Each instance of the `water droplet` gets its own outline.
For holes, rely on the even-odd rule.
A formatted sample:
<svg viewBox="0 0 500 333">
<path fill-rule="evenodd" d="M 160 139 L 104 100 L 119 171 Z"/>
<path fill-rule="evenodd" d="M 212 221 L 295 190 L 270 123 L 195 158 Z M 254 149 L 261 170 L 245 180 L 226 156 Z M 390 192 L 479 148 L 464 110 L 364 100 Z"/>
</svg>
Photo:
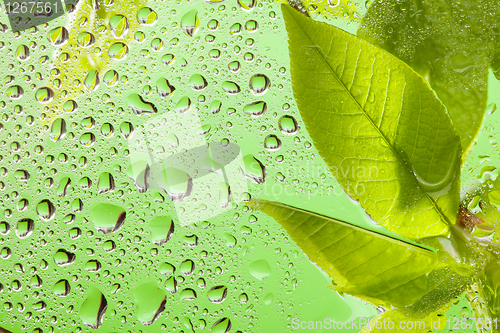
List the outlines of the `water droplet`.
<svg viewBox="0 0 500 333">
<path fill-rule="evenodd" d="M 159 272 L 162 274 L 167 275 L 173 275 L 175 272 L 175 268 L 172 264 L 168 263 L 162 263 L 159 268 Z"/>
<path fill-rule="evenodd" d="M 240 33 L 242 29 L 242 25 L 240 23 L 237 23 L 233 24 L 230 28 L 230 33 L 233 35 L 239 34 Z"/>
<path fill-rule="evenodd" d="M 151 233 L 152 241 L 155 244 L 160 246 L 164 244 L 169 241 L 172 236 L 174 232 L 174 223 L 172 219 L 168 216 L 156 216 L 149 222 L 149 229 Z"/>
<path fill-rule="evenodd" d="M 51 140 L 55 142 L 57 142 L 63 138 L 66 134 L 66 123 L 63 118 L 58 118 L 52 123 L 50 135 Z"/>
<path fill-rule="evenodd" d="M 129 24 L 128 20 L 125 16 L 117 14 L 112 16 L 109 21 L 110 25 L 110 28 L 113 35 L 116 39 L 122 38 L 126 35 L 129 29 Z"/>
<path fill-rule="evenodd" d="M 194 300 L 197 298 L 197 294 L 196 293 L 193 289 L 189 288 L 187 288 L 182 291 L 181 292 L 179 296 L 181 300 L 185 301 L 188 300 Z"/>
<path fill-rule="evenodd" d="M 271 268 L 269 264 L 265 259 L 261 259 L 250 263 L 249 268 L 250 274 L 254 276 L 256 278 L 260 280 L 262 280 L 271 276 Z"/>
<path fill-rule="evenodd" d="M 27 181 L 30 179 L 30 175 L 28 171 L 24 170 L 17 170 L 14 172 L 14 176 L 16 180 L 21 181 Z"/>
<path fill-rule="evenodd" d="M 221 101 L 217 100 L 213 100 L 211 103 L 209 108 L 211 113 L 215 114 L 219 112 L 220 112 L 221 107 L 222 105 Z"/>
<path fill-rule="evenodd" d="M 223 286 L 224 285 L 220 285 L 212 288 L 207 292 L 207 296 L 210 301 L 214 303 L 220 303 L 224 301 L 227 296 L 227 287 Z"/>
<path fill-rule="evenodd" d="M 192 178 L 185 172 L 176 168 L 169 166 L 164 166 L 163 171 L 163 175 L 158 181 L 159 187 L 163 189 L 166 193 L 168 198 L 172 201 L 182 201 L 191 194 L 192 189 L 193 185 Z"/>
<path fill-rule="evenodd" d="M 269 88 L 270 86 L 270 81 L 268 77 L 266 75 L 262 74 L 254 74 L 250 79 L 249 85 L 251 90 L 254 95 L 260 96 L 265 94 Z"/>
<path fill-rule="evenodd" d="M 19 220 L 17 224 L 16 234 L 20 239 L 26 238 L 30 236 L 34 230 L 35 225 L 33 220 L 28 218 L 24 218 L 24 219 Z"/>
<path fill-rule="evenodd" d="M 100 82 L 99 77 L 99 72 L 96 70 L 90 70 L 86 77 L 85 76 L 84 84 L 85 88 L 90 92 L 92 92 L 98 88 Z"/>
<path fill-rule="evenodd" d="M 95 142 L 95 135 L 92 133 L 88 132 L 81 135 L 79 140 L 82 145 L 88 147 L 94 144 Z"/>
<path fill-rule="evenodd" d="M 205 89 L 207 85 L 207 81 L 206 80 L 202 75 L 198 74 L 193 74 L 195 75 L 192 75 L 188 83 L 189 86 L 194 90 L 200 91 L 201 90 Z"/>
<path fill-rule="evenodd" d="M 190 109 L 191 105 L 191 101 L 189 97 L 185 96 L 178 101 L 178 102 L 175 107 L 176 111 L 180 113 L 184 113 L 188 111 Z"/>
<path fill-rule="evenodd" d="M 162 56 L 161 61 L 166 65 L 171 65 L 175 60 L 175 56 L 172 54 L 166 54 Z"/>
<path fill-rule="evenodd" d="M 54 262 L 59 266 L 64 266 L 72 264 L 75 260 L 77 256 L 73 253 L 63 249 L 59 249 L 54 255 Z"/>
<path fill-rule="evenodd" d="M 138 11 L 137 16 L 138 20 L 140 24 L 148 26 L 149 25 L 153 25 L 157 22 L 158 18 L 158 17 L 155 11 L 148 7 L 143 7 Z"/>
<path fill-rule="evenodd" d="M 160 38 L 156 38 L 152 40 L 151 45 L 152 49 L 155 51 L 160 51 L 162 49 L 163 43 L 161 39 Z"/>
<path fill-rule="evenodd" d="M 218 59 L 221 55 L 221 54 L 220 50 L 216 49 L 211 49 L 213 50 L 210 50 L 208 54 L 209 54 L 209 56 L 213 59 Z"/>
<path fill-rule="evenodd" d="M 207 26 L 210 30 L 214 31 L 218 29 L 219 25 L 219 23 L 216 19 L 212 19 L 208 22 Z"/>
<path fill-rule="evenodd" d="M 271 134 L 265 138 L 264 143 L 265 148 L 271 151 L 279 150 L 281 146 L 281 141 L 276 135 L 272 134 Z"/>
<path fill-rule="evenodd" d="M 230 320 L 227 318 L 223 318 L 218 320 L 212 325 L 211 332 L 216 333 L 228 333 L 230 330 L 232 325 Z"/>
<path fill-rule="evenodd" d="M 258 184 L 264 183 L 266 176 L 266 169 L 263 164 L 252 155 L 248 154 L 243 158 L 244 164 L 244 173 L 245 177 Z"/>
<path fill-rule="evenodd" d="M 70 285 L 68 281 L 64 279 L 60 280 L 55 284 L 53 289 L 56 296 L 63 297 L 68 296 L 71 290 L 71 289 Z"/>
<path fill-rule="evenodd" d="M 222 84 L 222 89 L 225 91 L 229 94 L 236 94 L 240 92 L 241 90 L 239 86 L 234 82 L 230 81 L 224 81 Z"/>
<path fill-rule="evenodd" d="M 185 14 L 182 18 L 181 21 L 181 26 L 183 30 L 187 35 L 192 37 L 196 34 L 199 24 L 198 12 L 195 8 Z"/>
<path fill-rule="evenodd" d="M 28 47 L 25 45 L 19 45 L 19 46 L 16 51 L 16 56 L 20 61 L 28 60 L 30 56 L 30 52 Z"/>
<path fill-rule="evenodd" d="M 133 111 L 136 115 L 149 114 L 156 114 L 157 112 L 156 106 L 151 103 L 144 100 L 139 94 L 135 93 L 132 94 L 127 97 L 128 105 Z"/>
<path fill-rule="evenodd" d="M 180 273 L 184 275 L 190 275 L 194 272 L 195 266 L 193 261 L 189 259 L 187 259 L 180 264 L 179 269 Z"/>
<path fill-rule="evenodd" d="M 53 29 L 48 32 L 48 39 L 51 44 L 55 46 L 59 46 L 64 44 L 68 41 L 69 37 L 69 34 L 67 29 L 63 27 L 58 27 Z"/>
<path fill-rule="evenodd" d="M 77 108 L 78 107 L 76 102 L 73 100 L 69 100 L 64 103 L 63 108 L 64 111 L 69 113 L 74 112 Z"/>
<path fill-rule="evenodd" d="M 39 217 L 44 220 L 47 221 L 51 220 L 54 217 L 55 213 L 55 208 L 53 204 L 47 199 L 45 199 L 38 203 L 36 207 L 36 211 Z"/>
<path fill-rule="evenodd" d="M 230 234 L 228 233 L 224 233 L 223 236 L 225 240 L 226 246 L 230 247 L 232 248 L 236 246 L 237 242 L 236 238 Z"/>
<path fill-rule="evenodd" d="M 250 20 L 246 22 L 245 26 L 246 30 L 250 32 L 254 32 L 258 30 L 258 25 L 257 21 L 253 20 Z"/>
<path fill-rule="evenodd" d="M 8 234 L 10 230 L 10 226 L 8 222 L 3 221 L 1 222 L 0 223 L 0 234 L 5 235 L 7 235 Z"/>
<path fill-rule="evenodd" d="M 23 96 L 24 92 L 24 91 L 21 87 L 17 85 L 12 85 L 14 86 L 10 86 L 6 91 L 6 95 L 10 97 L 12 99 L 19 99 Z"/>
<path fill-rule="evenodd" d="M 118 230 L 123 226 L 126 216 L 126 212 L 122 207 L 111 204 L 104 203 L 100 203 L 95 206 L 90 212 L 91 220 L 93 223 L 96 230 L 104 234 L 108 234 L 114 232 Z"/>
<path fill-rule="evenodd" d="M 298 123 L 297 122 L 294 117 L 290 116 L 291 115 L 286 115 L 282 117 L 281 117 L 279 121 L 279 125 L 280 129 L 284 134 L 291 135 L 296 134 L 299 129 Z"/>
<path fill-rule="evenodd" d="M 241 67 L 241 65 L 239 61 L 233 61 L 228 64 L 229 71 L 230 70 L 235 73 L 239 71 Z"/>
<path fill-rule="evenodd" d="M 118 82 L 119 78 L 119 73 L 114 70 L 111 70 L 107 71 L 103 78 L 104 83 L 109 86 L 113 86 Z"/>
<path fill-rule="evenodd" d="M 263 101 L 258 101 L 249 104 L 244 107 L 244 112 L 251 115 L 255 117 L 262 116 L 267 109 L 267 103 Z"/>
<path fill-rule="evenodd" d="M 47 87 L 43 87 L 39 89 L 38 89 L 35 95 L 36 100 L 41 103 L 46 103 L 50 102 L 54 98 L 54 94 L 53 90 Z"/>
<path fill-rule="evenodd" d="M 93 329 L 97 329 L 101 327 L 103 320 L 105 314 L 107 309 L 107 301 L 105 297 L 98 289 L 94 287 L 90 287 L 85 300 L 82 305 L 79 311 L 80 316 L 83 324 Z"/>
<path fill-rule="evenodd" d="M 120 131 L 122 135 L 125 139 L 129 139 L 132 136 L 133 132 L 133 125 L 129 122 L 124 121 L 120 126 Z"/>
<path fill-rule="evenodd" d="M 11 249 L 7 247 L 3 247 L 0 251 L 0 257 L 4 259 L 8 259 L 11 255 Z"/>
<path fill-rule="evenodd" d="M 240 5 L 243 10 L 247 11 L 251 11 L 256 5 L 256 0 L 238 0 L 238 4 Z"/>
<path fill-rule="evenodd" d="M 139 286 L 135 289 L 133 294 L 134 302 L 137 307 L 136 314 L 140 322 L 144 325 L 150 325 L 154 323 L 160 316 L 165 309 L 166 301 L 166 296 L 162 290 L 153 282 L 149 282 Z"/>
<path fill-rule="evenodd" d="M 108 193 L 113 191 L 115 187 L 115 183 L 112 174 L 108 173 L 109 172 L 104 172 L 99 176 L 98 187 L 98 192 L 101 194 Z"/>
<path fill-rule="evenodd" d="M 80 46 L 84 48 L 90 47 L 91 46 L 95 43 L 95 39 L 94 35 L 88 32 L 81 32 L 77 37 L 77 41 Z"/>
<path fill-rule="evenodd" d="M 91 272 L 98 272 L 101 268 L 101 263 L 97 260 L 89 260 L 85 265 L 85 270 Z"/>
<path fill-rule="evenodd" d="M 109 47 L 108 54 L 110 58 L 118 60 L 124 60 L 128 53 L 128 48 L 126 44 L 122 42 L 118 42 L 113 44 Z"/>
</svg>

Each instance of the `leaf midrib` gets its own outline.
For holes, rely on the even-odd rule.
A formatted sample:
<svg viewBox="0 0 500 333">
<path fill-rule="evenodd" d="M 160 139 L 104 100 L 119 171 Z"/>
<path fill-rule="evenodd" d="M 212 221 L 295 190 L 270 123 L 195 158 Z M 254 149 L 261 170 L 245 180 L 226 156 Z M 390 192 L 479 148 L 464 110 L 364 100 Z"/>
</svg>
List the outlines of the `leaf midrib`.
<svg viewBox="0 0 500 333">
<path fill-rule="evenodd" d="M 345 221 L 334 218 L 327 216 L 314 212 L 291 206 L 277 202 L 268 202 L 264 200 L 256 199 L 252 199 L 250 203 L 251 207 L 255 208 L 251 203 L 261 204 L 274 206 L 287 209 L 292 211 L 293 213 L 298 212 L 308 214 L 312 216 L 326 220 L 329 223 L 336 223 L 353 229 L 375 237 L 381 238 L 393 243 L 404 246 L 408 248 L 412 248 L 423 251 L 427 255 L 432 253 L 436 253 L 434 249 L 425 246 L 420 244 L 415 244 L 412 242 L 407 240 L 403 240 L 392 236 L 380 233 L 379 232 L 363 228 Z"/>
<path fill-rule="evenodd" d="M 386 137 L 381 131 L 375 124 L 371 118 L 367 115 L 365 111 L 333 70 L 333 69 L 327 61 L 320 48 L 315 46 L 316 47 L 312 47 L 319 55 L 324 62 L 328 67 L 331 73 L 344 89 L 350 97 L 362 112 L 362 113 L 367 119 L 374 128 L 375 128 L 386 144 L 397 157 L 400 162 L 407 170 L 412 176 L 416 183 L 419 184 L 418 180 L 413 173 L 406 164 L 401 157 L 395 150 Z M 434 200 L 428 195 L 426 191 L 419 187 L 436 211 L 441 218 L 448 226 L 452 225 L 436 204 Z M 300 29 L 310 42 L 314 45 L 314 44 L 310 37 L 301 27 L 292 15 L 289 16 L 296 22 L 296 26 Z M 399 125 L 399 116 L 397 125 L 396 132 Z M 385 111 L 385 105 L 384 107 L 384 113 Z M 336 29 L 340 28 L 334 27 Z M 357 61 L 356 66 L 357 68 Z M 382 123 L 382 117 L 381 120 Z"/>
</svg>

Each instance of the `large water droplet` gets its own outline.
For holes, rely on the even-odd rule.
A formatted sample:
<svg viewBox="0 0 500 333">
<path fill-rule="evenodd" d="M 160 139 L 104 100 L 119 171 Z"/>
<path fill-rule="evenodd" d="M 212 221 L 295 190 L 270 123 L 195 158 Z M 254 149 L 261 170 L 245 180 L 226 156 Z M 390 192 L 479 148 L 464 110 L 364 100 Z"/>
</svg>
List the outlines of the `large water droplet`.
<svg viewBox="0 0 500 333">
<path fill-rule="evenodd" d="M 201 90 L 205 89 L 207 85 L 207 82 L 203 76 L 199 74 L 193 74 L 190 79 L 188 83 L 189 86 L 194 90 L 200 91 Z"/>
<path fill-rule="evenodd" d="M 38 203 L 36 207 L 36 211 L 39 217 L 44 220 L 47 221 L 51 220 L 54 217 L 55 213 L 55 208 L 53 204 L 47 199 L 45 199 Z"/>
<path fill-rule="evenodd" d="M 35 227 L 34 221 L 33 220 L 28 218 L 24 218 L 24 219 L 19 220 L 17 224 L 16 235 L 21 239 L 29 237 L 32 233 Z"/>
<path fill-rule="evenodd" d="M 64 44 L 68 41 L 69 37 L 69 35 L 68 30 L 64 27 L 58 27 L 53 29 L 48 32 L 48 39 L 51 44 L 55 46 L 59 46 Z"/>
<path fill-rule="evenodd" d="M 108 54 L 110 58 L 118 60 L 124 60 L 128 53 L 128 48 L 126 44 L 122 42 L 118 42 L 113 44 L 109 47 Z"/>
<path fill-rule="evenodd" d="M 244 164 L 244 169 L 243 171 L 245 176 L 249 179 L 258 184 L 264 183 L 266 176 L 266 169 L 263 164 L 252 155 L 248 154 L 243 158 Z"/>
<path fill-rule="evenodd" d="M 55 295 L 60 297 L 64 297 L 70 294 L 71 289 L 70 285 L 68 281 L 64 279 L 61 280 L 59 280 L 54 286 L 53 290 Z"/>
<path fill-rule="evenodd" d="M 249 104 L 244 107 L 244 112 L 251 115 L 255 117 L 262 116 L 267 109 L 267 103 L 263 101 L 258 101 Z"/>
<path fill-rule="evenodd" d="M 175 107 L 176 111 L 180 113 L 183 113 L 188 112 L 191 106 L 191 101 L 189 97 L 185 96 L 178 101 L 178 102 Z"/>
<path fill-rule="evenodd" d="M 85 78 L 84 83 L 85 88 L 90 92 L 92 92 L 98 88 L 100 82 L 99 77 L 99 73 L 98 71 L 93 69 L 92 71 L 91 69 Z"/>
<path fill-rule="evenodd" d="M 269 264 L 265 259 L 261 259 L 250 263 L 249 268 L 250 274 L 251 274 L 256 278 L 260 280 L 262 280 L 271 276 L 271 268 Z"/>
<path fill-rule="evenodd" d="M 78 44 L 82 47 L 85 48 L 92 46 L 95 42 L 95 38 L 94 35 L 88 32 L 82 32 L 78 34 L 77 39 Z"/>
<path fill-rule="evenodd" d="M 107 301 L 104 295 L 95 287 L 91 287 L 88 292 L 85 300 L 80 309 L 79 313 L 83 324 L 93 329 L 97 329 L 102 326 L 103 318 L 107 309 Z"/>
<path fill-rule="evenodd" d="M 138 11 L 137 16 L 139 23 L 143 25 L 153 25 L 157 22 L 158 18 L 158 17 L 155 11 L 148 7 L 143 7 Z"/>
<path fill-rule="evenodd" d="M 266 75 L 262 74 L 255 74 L 250 78 L 249 85 L 254 95 L 263 95 L 266 93 L 270 86 L 270 81 L 269 79 Z"/>
<path fill-rule="evenodd" d="M 149 187 L 149 181 L 150 169 L 149 164 L 145 161 L 141 160 L 136 162 L 132 164 L 128 167 L 126 172 L 129 177 L 133 180 L 136 187 L 139 193 L 145 193 Z"/>
<path fill-rule="evenodd" d="M 227 296 L 227 287 L 223 286 L 224 285 L 221 285 L 213 287 L 207 292 L 207 296 L 210 301 L 214 303 L 220 303 L 224 301 Z"/>
<path fill-rule="evenodd" d="M 279 125 L 280 129 L 284 134 L 291 135 L 296 134 L 299 129 L 298 123 L 297 122 L 294 117 L 290 116 L 291 115 L 286 115 L 282 117 L 281 117 L 279 121 Z"/>
<path fill-rule="evenodd" d="M 54 255 L 53 259 L 57 266 L 64 266 L 72 264 L 75 260 L 77 256 L 73 253 L 69 251 L 63 249 L 59 249 Z"/>
<path fill-rule="evenodd" d="M 163 189 L 167 194 L 168 198 L 173 201 L 182 201 L 191 194 L 192 189 L 193 185 L 192 178 L 185 172 L 176 168 L 169 166 L 164 166 L 162 175 L 159 175 L 158 183 L 159 187 Z"/>
<path fill-rule="evenodd" d="M 20 61 L 28 60 L 30 56 L 30 52 L 28 46 L 24 45 L 19 45 L 19 46 L 16 51 L 16 56 Z"/>
<path fill-rule="evenodd" d="M 157 109 L 155 105 L 143 99 L 139 94 L 135 93 L 132 94 L 127 97 L 128 106 L 133 110 L 134 113 L 138 115 L 147 114 L 155 114 L 157 113 Z"/>
<path fill-rule="evenodd" d="M 187 35 L 192 37 L 196 34 L 199 24 L 198 12 L 195 8 L 185 14 L 182 18 L 181 21 L 181 26 L 184 31 Z"/>
<path fill-rule="evenodd" d="M 97 231 L 107 234 L 114 232 L 118 230 L 123 226 L 126 216 L 126 212 L 122 207 L 111 204 L 104 203 L 100 203 L 91 209 L 90 213 L 91 219 Z"/>
<path fill-rule="evenodd" d="M 239 85 L 234 82 L 230 81 L 224 81 L 222 84 L 222 89 L 229 94 L 236 94 L 240 92 L 241 90 L 239 86 Z"/>
<path fill-rule="evenodd" d="M 23 88 L 18 85 L 13 85 L 8 88 L 5 93 L 8 96 L 12 99 L 19 99 L 23 96 L 24 92 Z"/>
<path fill-rule="evenodd" d="M 164 244 L 169 241 L 174 231 L 174 223 L 171 217 L 167 216 L 156 216 L 149 222 L 149 228 L 151 233 L 152 241 L 155 244 L 160 246 Z"/>
<path fill-rule="evenodd" d="M 100 194 L 112 192 L 114 190 L 115 186 L 115 182 L 113 176 L 108 172 L 104 172 L 99 176 L 98 187 L 98 191 Z"/>
<path fill-rule="evenodd" d="M 240 5 L 243 10 L 247 11 L 251 11 L 256 5 L 256 0 L 238 0 L 238 4 Z"/>
<path fill-rule="evenodd" d="M 156 82 L 157 93 L 162 97 L 169 97 L 173 95 L 175 91 L 175 87 L 170 84 L 168 80 L 162 77 Z"/>
<path fill-rule="evenodd" d="M 46 103 L 50 102 L 54 98 L 54 94 L 53 90 L 47 87 L 43 87 L 39 89 L 38 89 L 35 95 L 36 100 L 41 103 Z"/>
<path fill-rule="evenodd" d="M 125 16 L 118 14 L 112 16 L 109 21 L 110 25 L 110 28 L 112 33 L 115 38 L 123 38 L 127 33 L 129 29 L 129 24 L 128 20 Z"/>
<path fill-rule="evenodd" d="M 230 330 L 232 326 L 231 321 L 227 318 L 223 318 L 218 320 L 212 325 L 211 332 L 212 333 L 228 333 Z"/>
<path fill-rule="evenodd" d="M 281 146 L 281 141 L 276 135 L 272 134 L 270 134 L 265 138 L 264 143 L 265 148 L 269 150 L 269 151 L 273 151 L 278 150 Z"/>
<path fill-rule="evenodd" d="M 137 307 L 136 314 L 140 322 L 144 325 L 150 325 L 154 323 L 165 309 L 166 301 L 166 296 L 162 290 L 153 282 L 149 282 L 141 285 L 136 288 L 133 294 L 134 302 Z"/>
</svg>

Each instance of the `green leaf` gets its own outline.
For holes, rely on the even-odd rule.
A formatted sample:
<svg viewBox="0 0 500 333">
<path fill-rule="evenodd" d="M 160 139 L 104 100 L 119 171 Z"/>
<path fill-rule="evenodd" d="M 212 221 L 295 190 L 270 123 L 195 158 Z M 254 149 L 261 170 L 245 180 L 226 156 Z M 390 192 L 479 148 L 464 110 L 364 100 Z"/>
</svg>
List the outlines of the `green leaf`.
<svg viewBox="0 0 500 333">
<path fill-rule="evenodd" d="M 461 151 L 460 142 L 443 105 L 437 98 L 425 80 L 404 63 L 389 53 L 363 40 L 332 26 L 311 20 L 287 6 L 282 6 L 289 38 L 293 90 L 302 118 L 317 150 L 348 195 L 359 201 L 372 218 L 388 229 L 406 238 L 415 239 L 448 233 L 448 227 L 457 221 L 459 198 Z"/>
<path fill-rule="evenodd" d="M 275 202 L 252 199 L 248 205 L 265 213 L 277 220 L 286 230 L 292 238 L 312 261 L 322 268 L 333 280 L 335 290 L 347 293 L 371 302 L 376 305 L 400 307 L 409 306 L 421 298 L 428 290 L 428 274 L 438 267 L 438 255 L 429 249 L 355 226 L 345 222 Z"/>
<path fill-rule="evenodd" d="M 479 3 L 473 0 L 455 1 L 403 0 L 373 1 L 357 35 L 386 50 L 401 59 L 426 78 L 440 99 L 445 105 L 455 127 L 461 138 L 461 142 L 464 152 L 470 149 L 473 141 L 479 131 L 486 108 L 487 96 L 488 68 L 493 60 L 495 46 L 498 42 L 496 36 L 499 26 L 497 18 L 500 14 L 498 3 L 494 1 L 486 1 Z"/>
</svg>

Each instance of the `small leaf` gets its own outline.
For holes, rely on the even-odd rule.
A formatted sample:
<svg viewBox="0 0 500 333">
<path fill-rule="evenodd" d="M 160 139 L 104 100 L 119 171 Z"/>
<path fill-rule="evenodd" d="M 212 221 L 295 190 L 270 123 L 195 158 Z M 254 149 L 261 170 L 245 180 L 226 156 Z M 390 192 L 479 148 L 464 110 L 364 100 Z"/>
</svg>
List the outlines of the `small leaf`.
<svg viewBox="0 0 500 333">
<path fill-rule="evenodd" d="M 252 199 L 247 205 L 263 212 L 276 219 L 311 260 L 323 269 L 333 280 L 335 290 L 347 293 L 371 302 L 376 305 L 400 307 L 411 305 L 421 298 L 428 291 L 428 275 L 438 264 L 438 257 L 436 253 L 426 248 L 358 227 L 342 221 L 275 202 Z"/>
<path fill-rule="evenodd" d="M 348 195 L 359 201 L 372 218 L 388 229 L 406 238 L 415 239 L 448 233 L 450 225 L 456 223 L 459 202 L 461 150 L 460 139 L 455 132 L 445 108 L 424 80 L 407 65 L 389 53 L 359 38 L 333 26 L 311 20 L 284 4 L 282 8 L 288 33 L 293 89 L 302 118 L 317 150 Z"/>
</svg>

